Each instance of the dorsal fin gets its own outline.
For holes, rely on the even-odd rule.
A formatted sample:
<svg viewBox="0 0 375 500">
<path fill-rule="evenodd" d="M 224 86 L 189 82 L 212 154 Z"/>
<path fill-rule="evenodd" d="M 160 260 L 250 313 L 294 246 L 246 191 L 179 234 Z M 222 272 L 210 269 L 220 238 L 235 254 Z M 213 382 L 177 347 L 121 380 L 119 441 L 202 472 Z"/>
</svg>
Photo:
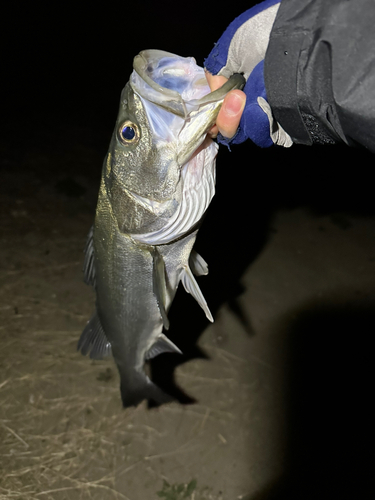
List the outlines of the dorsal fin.
<svg viewBox="0 0 375 500">
<path fill-rule="evenodd" d="M 214 321 L 211 313 L 209 309 L 206 301 L 189 267 L 185 266 L 181 277 L 181 281 L 186 291 L 192 295 L 205 312 L 207 318 L 212 322 Z"/>
<path fill-rule="evenodd" d="M 168 352 L 171 353 L 175 353 L 182 354 L 182 351 L 169 339 L 163 334 L 160 334 L 158 338 L 148 351 L 145 356 L 146 360 L 152 359 L 160 354 Z"/>
<path fill-rule="evenodd" d="M 162 256 L 158 251 L 155 246 L 152 252 L 153 262 L 153 289 L 158 305 L 163 322 L 163 326 L 167 331 L 169 328 L 169 321 L 167 316 L 166 307 L 166 296 L 167 292 L 166 287 L 166 278 L 165 265 L 164 260 Z"/>
<path fill-rule="evenodd" d="M 94 251 L 93 238 L 93 233 L 94 227 L 92 226 L 89 231 L 86 242 L 85 248 L 84 250 L 85 254 L 83 270 L 84 274 L 84 282 L 89 285 L 95 286 L 96 281 L 95 276 Z"/>
<path fill-rule="evenodd" d="M 85 327 L 78 342 L 77 349 L 84 355 L 90 354 L 90 359 L 102 359 L 107 356 L 111 355 L 111 345 L 107 338 L 96 311 L 95 313 Z"/>
<path fill-rule="evenodd" d="M 208 274 L 208 266 L 206 262 L 200 254 L 199 254 L 193 249 L 190 254 L 189 259 L 189 265 L 194 275 L 199 276 Z"/>
</svg>

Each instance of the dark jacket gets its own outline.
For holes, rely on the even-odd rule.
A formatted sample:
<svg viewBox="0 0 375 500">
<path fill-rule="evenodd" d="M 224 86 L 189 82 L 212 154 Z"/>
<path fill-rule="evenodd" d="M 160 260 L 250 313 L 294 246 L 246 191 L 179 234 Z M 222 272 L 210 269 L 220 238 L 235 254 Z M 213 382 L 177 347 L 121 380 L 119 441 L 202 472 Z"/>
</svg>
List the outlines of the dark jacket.
<svg viewBox="0 0 375 500">
<path fill-rule="evenodd" d="M 265 80 L 267 96 L 275 118 L 289 134 L 295 143 L 303 144 L 344 142 L 349 145 L 362 145 L 375 153 L 375 0 L 282 0 L 271 34 L 270 41 L 265 59 Z"/>
</svg>

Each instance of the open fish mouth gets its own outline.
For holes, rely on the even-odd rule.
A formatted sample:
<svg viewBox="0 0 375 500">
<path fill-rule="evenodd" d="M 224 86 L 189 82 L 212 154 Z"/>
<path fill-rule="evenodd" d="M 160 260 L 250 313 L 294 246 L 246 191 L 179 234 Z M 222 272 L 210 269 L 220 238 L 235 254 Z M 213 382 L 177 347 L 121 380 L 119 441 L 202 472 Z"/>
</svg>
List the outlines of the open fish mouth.
<svg viewBox="0 0 375 500">
<path fill-rule="evenodd" d="M 196 65 L 195 59 L 191 57 L 183 57 L 164 51 L 151 49 L 142 51 L 134 59 L 133 65 L 134 71 L 131 77 L 131 84 L 136 93 L 151 102 L 163 107 L 169 111 L 186 119 L 190 112 L 197 109 L 204 105 L 221 100 L 231 90 L 235 88 L 242 88 L 245 82 L 244 76 L 237 74 L 233 75 L 221 88 L 211 92 L 204 74 L 204 70 Z"/>
<path fill-rule="evenodd" d="M 233 75 L 221 88 L 211 92 L 202 67 L 197 66 L 195 59 L 191 57 L 182 57 L 166 52 L 158 50 L 145 50 L 135 57 L 133 66 L 134 70 L 130 79 L 131 87 L 141 100 L 146 113 L 154 142 L 175 143 L 178 163 L 183 166 L 204 140 L 210 127 L 214 124 L 225 95 L 234 88 L 242 88 L 245 81 L 242 75 L 238 74 Z"/>
<path fill-rule="evenodd" d="M 145 50 L 135 57 L 133 63 L 134 71 L 131 78 L 131 83 L 134 91 L 144 99 L 161 107 L 167 110 L 171 113 L 186 119 L 191 111 L 199 109 L 199 106 L 205 102 L 204 97 L 210 93 L 203 69 L 197 66 L 194 58 L 190 57 L 184 58 L 171 53 L 158 50 Z"/>
</svg>

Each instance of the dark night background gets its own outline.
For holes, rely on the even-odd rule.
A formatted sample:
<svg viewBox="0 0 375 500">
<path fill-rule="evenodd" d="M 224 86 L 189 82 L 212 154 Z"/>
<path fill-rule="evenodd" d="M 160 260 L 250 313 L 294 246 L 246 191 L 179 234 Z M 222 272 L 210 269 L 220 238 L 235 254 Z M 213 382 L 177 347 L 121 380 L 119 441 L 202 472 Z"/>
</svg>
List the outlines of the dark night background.
<svg viewBox="0 0 375 500">
<path fill-rule="evenodd" d="M 94 4 L 77 2 L 75 6 L 60 4 L 31 3 L 13 7 L 4 17 L 4 36 L 2 91 L 2 147 L 4 151 L 3 166 L 21 167 L 26 153 L 37 148 L 43 149 L 48 156 L 44 173 L 62 169 L 58 161 L 65 150 L 65 169 L 75 170 L 84 167 L 77 164 L 72 153 L 77 145 L 94 147 L 98 154 L 89 166 L 93 176 L 98 176 L 115 120 L 121 90 L 129 78 L 133 57 L 143 49 L 158 48 L 186 56 L 194 56 L 200 66 L 230 21 L 254 3 L 240 1 L 223 10 L 207 2 L 176 3 L 166 1 L 162 2 L 102 2 Z M 317 210 L 346 209 L 356 212 L 373 212 L 372 189 L 369 179 L 372 156 L 367 151 L 342 147 L 295 147 L 286 151 L 276 147 L 263 151 L 248 142 L 234 148 L 231 156 L 222 148 L 218 164 L 228 165 L 219 170 L 222 179 L 237 186 L 246 179 L 249 183 L 249 195 L 262 203 L 289 206 L 308 204 Z"/>
<path fill-rule="evenodd" d="M 68 6 L 61 2 L 17 4 L 5 17 L 5 41 L 3 45 L 1 167 L 3 190 L 17 198 L 29 191 L 30 199 L 47 185 L 55 196 L 67 196 L 71 216 L 76 217 L 83 206 L 94 215 L 97 188 L 99 183 L 102 160 L 106 152 L 116 117 L 120 93 L 131 73 L 133 57 L 143 49 L 157 48 L 185 56 L 194 56 L 200 66 L 230 21 L 254 3 L 241 1 L 229 4 L 224 8 L 210 2 L 168 2 L 109 1 L 88 4 L 79 2 Z M 373 189 L 373 156 L 368 151 L 340 146 L 310 147 L 294 146 L 288 150 L 277 148 L 261 150 L 249 142 L 233 148 L 232 154 L 222 147 L 218 158 L 217 189 L 213 212 L 207 216 L 207 232 L 201 236 L 201 244 L 209 247 L 210 238 L 216 234 L 245 234 L 244 240 L 251 239 L 252 243 L 245 252 L 224 256 L 230 264 L 219 277 L 228 285 L 224 297 L 215 267 L 219 268 L 223 253 L 211 256 L 212 277 L 217 275 L 216 292 L 211 291 L 210 303 L 214 311 L 239 293 L 238 279 L 263 246 L 269 230 L 269 222 L 277 209 L 305 206 L 318 216 L 329 215 L 345 227 L 346 216 L 375 217 Z M 319 354 L 298 340 L 290 349 L 296 360 L 301 352 L 307 359 L 306 365 L 294 364 L 291 371 L 296 375 L 290 387 L 297 393 L 302 406 L 290 419 L 296 425 L 291 432 L 291 463 L 302 482 L 314 481 L 309 474 L 309 458 L 299 471 L 300 438 L 309 434 L 314 423 L 302 384 L 295 382 L 306 376 L 307 387 L 312 388 L 315 383 L 306 372 L 305 366 L 312 368 Z M 326 323 L 339 325 L 344 332 L 346 327 L 361 324 L 362 331 L 373 332 L 374 318 L 373 301 L 363 310 L 348 311 L 349 322 L 341 312 L 325 310 L 310 319 L 308 313 L 299 326 L 308 332 L 315 323 L 319 329 L 328 328 Z M 358 406 L 373 395 L 372 356 L 367 356 L 368 370 L 364 370 L 361 361 L 352 360 L 352 376 L 357 373 L 356 402 Z M 369 408 L 364 404 L 365 418 L 349 408 L 351 425 L 358 429 L 363 423 L 362 442 L 371 441 Z M 340 439 L 338 431 L 336 450 L 329 450 L 336 464 L 335 477 L 340 482 L 341 472 L 347 474 L 345 461 L 340 462 Z M 324 374 L 329 375 L 329 365 L 336 352 L 333 343 L 326 347 L 332 358 L 322 360 L 323 374 L 319 380 L 323 394 L 330 401 L 328 393 L 324 393 Z M 367 481 L 369 463 L 363 454 L 368 452 L 354 444 L 351 449 L 363 457 L 363 466 L 357 475 Z M 308 444 L 313 463 L 320 453 L 310 436 Z M 275 490 L 259 498 L 266 499 L 281 498 L 282 494 Z M 332 405 L 330 420 L 339 421 L 341 417 Z M 343 348 L 342 359 L 351 355 L 350 347 Z M 303 425 L 295 423 L 301 413 L 304 419 Z M 171 314 L 179 315 L 178 305 Z M 319 443 L 324 446 L 324 432 Z M 199 315 L 203 330 L 205 324 Z"/>
</svg>

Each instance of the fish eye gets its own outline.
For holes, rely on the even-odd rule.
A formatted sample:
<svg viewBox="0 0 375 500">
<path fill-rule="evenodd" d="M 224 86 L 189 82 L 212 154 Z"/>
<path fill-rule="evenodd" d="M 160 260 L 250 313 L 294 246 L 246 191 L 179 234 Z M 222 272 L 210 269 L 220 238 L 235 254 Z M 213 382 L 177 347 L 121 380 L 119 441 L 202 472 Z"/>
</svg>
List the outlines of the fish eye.
<svg viewBox="0 0 375 500">
<path fill-rule="evenodd" d="M 120 126 L 118 130 L 118 136 L 120 140 L 124 145 L 128 145 L 137 143 L 139 141 L 140 135 L 139 130 L 137 125 L 130 121 L 124 121 Z"/>
</svg>

